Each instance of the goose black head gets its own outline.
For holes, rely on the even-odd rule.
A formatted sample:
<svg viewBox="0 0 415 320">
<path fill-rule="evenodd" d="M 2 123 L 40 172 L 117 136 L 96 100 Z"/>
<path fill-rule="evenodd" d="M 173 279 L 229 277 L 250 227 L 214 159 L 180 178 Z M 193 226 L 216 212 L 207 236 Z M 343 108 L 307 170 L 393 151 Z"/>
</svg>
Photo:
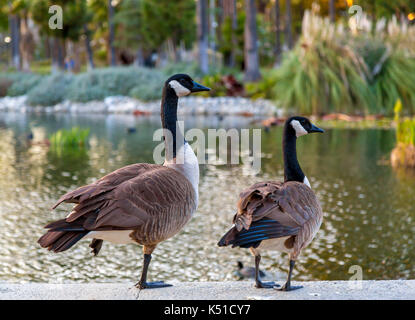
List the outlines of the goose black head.
<svg viewBox="0 0 415 320">
<path fill-rule="evenodd" d="M 194 92 L 206 91 L 210 91 L 210 88 L 204 86 L 194 81 L 189 75 L 185 74 L 176 74 L 172 76 L 167 80 L 165 85 L 173 89 L 175 93 L 178 97 L 181 97 L 186 96 Z"/>
<path fill-rule="evenodd" d="M 318 132 L 323 133 L 324 131 L 323 129 L 319 128 L 310 122 L 310 120 L 304 117 L 299 116 L 295 116 L 290 118 L 287 120 L 287 125 L 290 125 L 294 131 L 296 136 L 297 137 L 311 133 Z"/>
</svg>

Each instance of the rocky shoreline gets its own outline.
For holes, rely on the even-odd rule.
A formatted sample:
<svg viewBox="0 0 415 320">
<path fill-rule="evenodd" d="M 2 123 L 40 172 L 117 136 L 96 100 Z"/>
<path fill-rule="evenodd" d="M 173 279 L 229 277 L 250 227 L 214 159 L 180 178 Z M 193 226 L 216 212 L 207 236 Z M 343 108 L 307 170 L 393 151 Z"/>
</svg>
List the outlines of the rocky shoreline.
<svg viewBox="0 0 415 320">
<path fill-rule="evenodd" d="M 28 113 L 32 112 L 37 113 L 87 113 L 110 114 L 158 114 L 160 111 L 160 101 L 144 102 L 130 97 L 120 96 L 116 96 L 108 97 L 101 101 L 92 101 L 83 103 L 66 100 L 53 106 L 29 106 L 26 102 L 26 96 L 19 96 L 17 97 L 4 97 L 0 98 L 0 111 Z M 255 100 L 239 97 L 211 97 L 207 98 L 201 97 L 184 97 L 179 100 L 178 114 L 233 115 L 246 115 L 244 116 L 257 115 L 270 116 L 280 113 L 276 106 L 272 101 L 261 99 Z"/>
</svg>

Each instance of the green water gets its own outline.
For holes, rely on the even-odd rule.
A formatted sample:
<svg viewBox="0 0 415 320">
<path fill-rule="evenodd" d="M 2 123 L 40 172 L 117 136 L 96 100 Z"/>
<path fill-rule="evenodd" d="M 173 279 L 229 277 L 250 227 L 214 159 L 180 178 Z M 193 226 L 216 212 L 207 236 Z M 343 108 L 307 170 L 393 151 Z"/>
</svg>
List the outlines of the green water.
<svg viewBox="0 0 415 320">
<path fill-rule="evenodd" d="M 49 211 L 52 204 L 65 192 L 88 183 L 120 167 L 137 162 L 152 162 L 153 149 L 159 142 L 152 142 L 152 136 L 160 121 L 157 117 L 139 118 L 124 115 L 94 116 L 0 114 L 0 281 L 21 282 L 33 281 L 42 282 L 88 281 L 105 282 L 123 281 L 130 282 L 136 281 L 142 264 L 141 248 L 135 245 L 114 245 L 106 242 L 97 258 L 89 254 L 88 241 L 84 239 L 66 253 L 54 254 L 39 247 L 36 241 L 43 232 L 43 224 L 67 215 L 70 205 L 63 206 L 54 212 Z M 297 264 L 294 276 L 296 280 L 324 280 L 347 279 L 352 275 L 347 272 L 352 265 L 361 266 L 364 279 L 415 279 L 415 256 L 414 245 L 415 223 L 415 176 L 407 172 L 396 172 L 386 163 L 394 143 L 394 133 L 390 130 L 360 130 L 332 129 L 323 134 L 301 137 L 298 142 L 298 158 L 322 205 L 325 215 L 323 225 L 312 244 L 304 250 Z M 198 210 L 184 230 L 158 247 L 155 252 L 150 269 L 150 279 L 173 279 L 186 281 L 233 280 L 236 261 L 243 261 L 245 265 L 254 265 L 248 250 L 216 247 L 216 243 L 231 224 L 238 193 L 250 184 L 266 179 L 282 180 L 281 128 L 274 128 L 268 133 L 262 133 L 262 170 L 257 176 L 247 176 L 247 165 L 222 166 L 210 164 L 201 166 L 200 197 Z M 72 126 L 89 127 L 91 132 L 87 151 L 74 154 L 55 155 L 41 142 L 58 129 Z M 246 118 L 199 118 L 186 119 L 186 128 L 250 127 L 251 120 Z M 276 273 L 279 278 L 285 277 L 288 265 L 287 256 L 271 252 L 263 257 L 261 268 Z M 29 144 L 26 137 L 31 130 L 37 143 Z M 137 127 L 137 133 L 127 134 L 126 127 Z"/>
</svg>

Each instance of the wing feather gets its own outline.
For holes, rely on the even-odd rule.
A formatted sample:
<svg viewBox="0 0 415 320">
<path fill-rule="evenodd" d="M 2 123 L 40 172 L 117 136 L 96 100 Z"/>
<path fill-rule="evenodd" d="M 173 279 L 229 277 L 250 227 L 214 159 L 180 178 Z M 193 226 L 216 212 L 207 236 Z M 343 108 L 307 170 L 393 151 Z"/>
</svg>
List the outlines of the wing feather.
<svg viewBox="0 0 415 320">
<path fill-rule="evenodd" d="M 65 220 L 65 225 L 80 222 L 80 227 L 90 230 L 135 229 L 153 219 L 157 219 L 157 214 L 169 212 L 170 208 L 179 208 L 187 203 L 189 208 L 196 207 L 195 192 L 190 182 L 179 172 L 171 168 L 150 164 L 135 164 L 117 170 L 92 184 L 81 187 L 64 195 L 59 199 L 54 208 L 63 202 L 76 203 L 72 211 Z"/>
<path fill-rule="evenodd" d="M 284 183 L 269 181 L 255 184 L 241 192 L 237 207 L 237 212 L 234 217 L 234 221 L 235 227 L 228 232 L 222 239 L 219 244 L 224 245 L 232 244 L 242 246 L 255 246 L 263 240 L 273 237 L 281 237 L 295 235 L 294 251 L 298 252 L 311 241 L 321 224 L 323 215 L 320 205 L 314 193 L 309 187 L 302 183 L 291 181 Z M 268 221 L 269 227 L 254 231 L 254 233 L 250 233 L 251 228 L 255 228 L 264 221 Z"/>
</svg>

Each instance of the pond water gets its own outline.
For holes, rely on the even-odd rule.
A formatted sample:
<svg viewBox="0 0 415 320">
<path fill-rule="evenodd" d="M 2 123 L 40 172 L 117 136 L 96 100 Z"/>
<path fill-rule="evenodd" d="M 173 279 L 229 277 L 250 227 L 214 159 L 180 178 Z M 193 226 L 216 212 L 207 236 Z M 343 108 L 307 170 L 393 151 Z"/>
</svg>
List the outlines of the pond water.
<svg viewBox="0 0 415 320">
<path fill-rule="evenodd" d="M 158 117 L 135 118 L 127 115 L 37 115 L 0 113 L 0 281 L 21 282 L 31 281 L 56 283 L 69 281 L 86 282 L 132 282 L 137 280 L 142 264 L 141 248 L 135 245 L 116 245 L 105 242 L 99 256 L 94 257 L 89 253 L 88 240 L 82 240 L 70 250 L 59 254 L 51 253 L 39 247 L 37 240 L 44 231 L 43 225 L 66 215 L 71 206 L 66 204 L 54 212 L 49 211 L 52 204 L 67 191 L 88 183 L 120 167 L 137 162 L 152 162 L 152 150 L 159 142 L 152 141 L 153 132 L 161 125 Z M 404 279 L 415 278 L 415 254 L 414 245 L 415 223 L 415 176 L 404 172 L 396 172 L 386 163 L 394 144 L 393 130 L 371 129 L 359 130 L 331 129 L 324 134 L 306 136 L 298 139 L 298 159 L 322 205 L 325 215 L 323 225 L 312 244 L 304 251 L 297 264 L 294 280 L 334 280 L 350 278 L 349 268 L 354 265 L 361 266 L 364 279 Z M 258 175 L 247 175 L 247 164 L 229 166 L 208 164 L 201 166 L 200 197 L 198 210 L 188 225 L 179 234 L 159 245 L 154 253 L 149 275 L 151 279 L 173 279 L 187 281 L 232 280 L 237 260 L 252 266 L 254 261 L 247 249 L 217 248 L 216 242 L 230 226 L 239 192 L 250 184 L 266 179 L 281 180 L 283 175 L 280 126 L 262 133 L 262 169 Z M 60 128 L 76 126 L 91 128 L 88 151 L 67 155 L 55 155 L 41 141 Z M 235 118 L 200 117 L 186 119 L 185 128 L 225 128 L 254 126 L 249 118 Z M 271 253 L 263 256 L 262 268 L 277 274 L 279 278 L 284 278 L 289 263 L 286 255 Z M 29 144 L 26 139 L 30 131 L 37 143 Z M 126 133 L 126 127 L 137 127 L 137 132 L 130 134 Z"/>
</svg>

